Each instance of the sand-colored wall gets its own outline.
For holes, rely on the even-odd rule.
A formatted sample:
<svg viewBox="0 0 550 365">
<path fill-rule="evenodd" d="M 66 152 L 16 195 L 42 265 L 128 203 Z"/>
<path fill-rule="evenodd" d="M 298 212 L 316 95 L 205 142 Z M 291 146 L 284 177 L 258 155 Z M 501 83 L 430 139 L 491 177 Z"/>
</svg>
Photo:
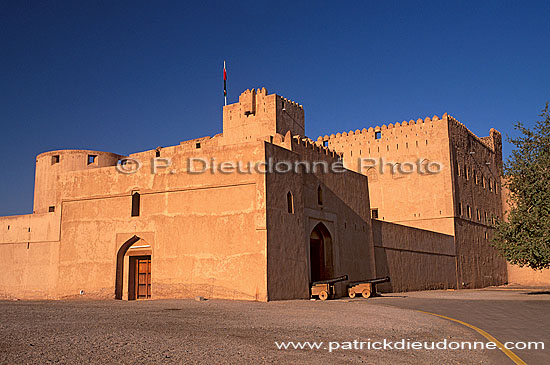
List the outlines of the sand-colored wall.
<svg viewBox="0 0 550 365">
<path fill-rule="evenodd" d="M 455 223 L 456 236 L 455 241 L 457 246 L 458 268 L 458 280 L 460 288 L 477 288 L 495 285 L 502 285 L 507 283 L 507 275 L 506 262 L 491 245 L 492 229 L 486 225 L 460 218 L 456 218 Z"/>
<path fill-rule="evenodd" d="M 190 156 L 228 160 L 261 160 L 264 154 L 263 141 L 243 145 L 207 150 L 198 149 L 191 154 L 176 153 L 171 156 L 173 170 L 163 169 L 152 175 L 149 159 L 143 158 L 141 170 L 134 174 L 125 175 L 111 168 L 66 173 L 60 177 L 63 205 L 62 239 L 60 248 L 58 296 L 71 296 L 83 289 L 89 297 L 108 298 L 114 295 L 117 252 L 123 243 L 118 237 L 125 237 L 149 235 L 146 241 L 152 245 L 152 286 L 153 298 L 205 296 L 211 298 L 266 300 L 266 246 L 264 188 L 263 176 L 256 174 L 187 174 L 187 160 Z M 139 217 L 130 217 L 132 191 L 139 191 L 141 198 L 141 213 Z"/>
<path fill-rule="evenodd" d="M 269 299 L 308 298 L 311 279 L 310 256 L 309 250 L 311 233 L 317 224 L 322 223 L 330 233 L 332 240 L 332 257 L 325 260 L 332 263 L 332 272 L 334 276 L 347 274 L 351 280 L 370 279 L 374 277 L 374 251 L 372 243 L 372 232 L 370 224 L 367 177 L 348 170 L 344 173 L 304 173 L 270 174 L 266 175 L 268 227 L 268 277 Z M 288 133 L 281 142 L 282 137 L 275 138 L 275 143 L 279 142 L 289 150 L 268 143 L 266 156 L 277 161 L 326 161 L 330 163 L 338 161 L 338 156 L 327 150 L 317 146 L 307 139 L 297 136 L 291 137 Z M 287 194 L 290 190 L 294 198 L 294 214 L 288 212 Z M 336 289 L 338 295 L 345 295 L 345 284 L 337 284 Z M 318 187 L 322 188 L 323 204 L 318 204 Z"/>
<path fill-rule="evenodd" d="M 446 116 L 441 119 L 436 117 L 393 123 L 379 127 L 346 132 L 318 138 L 318 143 L 327 143 L 329 147 L 343 154 L 345 166 L 368 176 L 371 208 L 378 209 L 379 219 L 414 227 L 452 235 L 453 231 L 453 195 L 449 151 L 449 140 Z M 415 171 L 409 174 L 393 173 L 390 165 L 412 163 L 415 167 Z M 442 168 L 437 174 L 417 173 L 419 162 L 424 172 L 429 162 L 438 163 Z M 368 165 L 359 163 L 361 159 L 374 159 L 376 167 L 367 169 Z M 376 132 L 380 132 L 380 138 L 376 139 Z M 410 171 L 409 166 L 405 166 L 404 171 Z"/>
<path fill-rule="evenodd" d="M 11 243 L 13 244 L 18 243 L 52 241 L 59 241 L 60 235 L 60 222 L 61 216 L 60 212 L 54 212 L 52 213 L 20 215 L 0 217 L 0 244 Z"/>
<path fill-rule="evenodd" d="M 291 173 L 279 174 L 275 173 L 266 175 L 267 242 L 267 279 L 269 300 L 297 298 L 309 298 L 309 261 L 307 253 L 305 224 L 308 222 L 304 216 L 305 195 L 304 176 L 300 174 Z M 266 143 L 266 158 L 270 157 L 277 161 L 287 160 L 294 161 L 300 158 L 296 153 L 274 145 Z M 287 192 L 292 194 L 294 213 L 289 213 L 287 205 Z"/>
<path fill-rule="evenodd" d="M 57 150 L 43 153 L 37 156 L 36 161 L 34 196 L 34 202 L 33 213 L 44 213 L 49 212 L 50 206 L 57 210 L 60 201 L 57 180 L 59 174 L 70 171 L 92 169 L 108 166 L 114 166 L 122 156 L 107 152 L 87 150 Z M 95 156 L 93 163 L 89 163 L 88 156 Z"/>
<path fill-rule="evenodd" d="M 537 286 L 550 287 L 550 269 L 538 270 L 534 270 L 528 267 L 521 267 L 507 263 L 508 277 L 508 283 L 512 285 L 531 286 Z"/>
<path fill-rule="evenodd" d="M 0 256 L 3 260 L 3 273 L 0 277 L 0 298 L 50 299 L 55 297 L 54 293 L 57 280 L 57 271 L 60 231 L 60 213 L 35 214 L 3 217 L 0 218 Z"/>
<path fill-rule="evenodd" d="M 187 173 L 189 157 L 215 158 L 219 161 L 262 161 L 265 157 L 264 141 L 256 141 L 251 143 L 217 148 L 214 143 L 190 150 L 183 145 L 163 150 L 163 154 L 172 158 L 172 169 L 160 169 L 153 175 L 150 157 L 156 155 L 154 150 L 132 156 L 141 160 L 142 167 L 136 174 L 122 174 L 114 166 L 57 173 L 55 189 L 59 197 L 55 213 L 0 218 L 0 250 L 6 259 L 5 274 L 0 280 L 0 294 L 6 297 L 29 298 L 62 298 L 76 296 L 83 290 L 87 298 L 114 298 L 118 250 L 128 240 L 135 235 L 151 246 L 152 264 L 153 298 L 204 296 L 210 298 L 267 300 L 265 187 L 264 176 L 259 174 Z M 131 217 L 132 192 L 140 192 L 141 208 L 139 217 Z"/>
<path fill-rule="evenodd" d="M 507 275 L 506 262 L 491 245 L 492 225 L 495 220 L 503 216 L 501 196 L 501 188 L 500 177 L 502 173 L 502 166 L 501 137 L 498 131 L 491 129 L 489 137 L 478 138 L 461 123 L 452 117 L 448 117 L 451 140 L 450 145 L 453 164 L 453 186 L 455 193 L 455 237 L 457 246 L 459 282 L 460 288 L 475 288 L 493 285 L 501 285 L 507 283 Z"/>
<path fill-rule="evenodd" d="M 481 139 L 477 137 L 456 120 L 451 119 L 449 124 L 451 139 L 451 153 L 453 164 L 453 184 L 455 192 L 455 216 L 489 227 L 494 223 L 493 218 L 502 218 L 501 184 L 500 179 L 502 172 L 502 156 L 495 152 L 495 148 L 500 151 L 501 141 L 500 133 L 492 129 L 491 136 Z"/>
<path fill-rule="evenodd" d="M 318 143 L 324 143 L 342 153 L 347 167 L 366 174 L 369 178 L 371 208 L 376 209 L 381 220 L 455 236 L 458 257 L 457 262 L 460 287 L 480 287 L 506 283 L 506 263 L 491 246 L 488 238 L 492 233 L 491 226 L 494 220 L 502 216 L 501 188 L 500 179 L 502 172 L 502 145 L 500 133 L 492 128 L 488 137 L 478 138 L 461 123 L 445 113 L 441 118 L 436 117 L 415 120 L 318 138 Z M 395 163 L 415 162 L 419 160 L 439 163 L 443 169 L 437 174 L 391 174 L 391 166 Z M 358 158 L 372 158 L 376 160 L 378 168 L 363 169 Z M 381 164 L 386 164 L 383 174 L 379 168 Z M 380 132 L 380 138 L 376 138 L 376 132 Z"/>
<path fill-rule="evenodd" d="M 223 138 L 222 143 L 227 144 L 233 144 L 254 141 L 258 138 L 273 136 L 278 133 L 283 135 L 289 131 L 294 135 L 303 135 L 305 130 L 304 117 L 304 111 L 301 105 L 275 94 L 267 94 L 266 88 L 258 89 L 245 90 L 239 97 L 239 103 L 231 104 L 223 107 Z"/>
<path fill-rule="evenodd" d="M 376 276 L 381 277 L 389 276 L 392 281 L 377 286 L 381 292 L 398 292 L 419 290 L 457 288 L 455 245 L 453 236 L 433 232 L 377 220 L 372 220 L 373 233 L 376 256 Z"/>
<path fill-rule="evenodd" d="M 2 277 L 0 279 L 0 298 L 5 299 L 56 299 L 55 287 L 57 283 L 59 246 L 59 242 L 30 242 L 32 243 L 14 244 L 0 244 L 0 256 L 4 261 Z"/>
</svg>

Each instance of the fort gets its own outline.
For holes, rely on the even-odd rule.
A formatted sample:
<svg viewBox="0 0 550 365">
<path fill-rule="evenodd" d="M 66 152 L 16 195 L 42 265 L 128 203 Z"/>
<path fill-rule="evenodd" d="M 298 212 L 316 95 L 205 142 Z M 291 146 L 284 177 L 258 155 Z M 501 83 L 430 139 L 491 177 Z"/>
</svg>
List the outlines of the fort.
<svg viewBox="0 0 550 365">
<path fill-rule="evenodd" d="M 508 266 L 490 245 L 493 222 L 503 217 L 505 204 L 502 187 L 502 142 L 500 133 L 492 128 L 488 137 L 477 137 L 456 119 L 447 114 L 323 136 L 313 140 L 305 137 L 305 117 L 302 105 L 262 89 L 245 90 L 236 103 L 223 107 L 223 133 L 125 156 L 92 150 L 61 150 L 37 155 L 33 214 L 0 218 L 0 256 L 5 259 L 0 285 L 1 298 L 57 299 L 81 296 L 102 299 L 184 298 L 197 296 L 261 301 L 308 298 L 311 282 L 345 274 L 353 281 L 389 275 L 392 281 L 378 286 L 381 291 L 476 288 L 507 283 L 511 272 L 526 281 L 530 274 Z M 264 172 L 252 169 L 249 173 L 190 173 L 201 167 L 197 160 L 214 161 L 306 163 L 344 164 L 342 171 L 312 171 Z M 441 168 L 435 173 L 380 173 L 379 169 L 361 164 L 361 159 L 381 160 L 403 169 L 410 163 L 437 163 Z M 141 168 L 129 173 L 121 173 L 130 161 L 139 161 Z M 151 168 L 159 158 L 178 168 Z M 345 283 L 336 285 L 337 295 L 346 295 Z"/>
</svg>

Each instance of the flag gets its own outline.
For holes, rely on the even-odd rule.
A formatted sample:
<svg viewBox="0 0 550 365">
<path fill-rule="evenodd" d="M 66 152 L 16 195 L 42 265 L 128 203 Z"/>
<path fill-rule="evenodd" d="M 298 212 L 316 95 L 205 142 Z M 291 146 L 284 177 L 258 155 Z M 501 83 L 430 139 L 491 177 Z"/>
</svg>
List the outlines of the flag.
<svg viewBox="0 0 550 365">
<path fill-rule="evenodd" d="M 223 80 L 224 78 L 224 89 L 225 105 L 227 105 L 227 91 L 226 87 L 227 75 L 225 61 L 224 59 Z"/>
</svg>

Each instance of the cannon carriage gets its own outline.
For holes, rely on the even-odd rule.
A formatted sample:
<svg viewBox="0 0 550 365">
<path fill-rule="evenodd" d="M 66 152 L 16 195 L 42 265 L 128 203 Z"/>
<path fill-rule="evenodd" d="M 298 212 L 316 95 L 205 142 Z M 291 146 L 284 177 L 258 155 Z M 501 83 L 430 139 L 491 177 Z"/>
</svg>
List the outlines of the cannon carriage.
<svg viewBox="0 0 550 365">
<path fill-rule="evenodd" d="M 348 275 L 344 275 L 339 277 L 320 281 L 313 282 L 311 286 L 311 297 L 317 296 L 320 300 L 326 300 L 334 297 L 335 293 L 334 286 L 335 283 L 343 281 L 348 280 Z"/>
<path fill-rule="evenodd" d="M 364 298 L 368 298 L 372 296 L 376 295 L 376 284 L 387 282 L 391 281 L 390 280 L 389 276 L 385 276 L 387 277 L 373 279 L 362 281 L 356 281 L 348 283 L 347 287 L 348 291 L 349 298 L 355 298 L 357 294 L 361 294 Z"/>
</svg>

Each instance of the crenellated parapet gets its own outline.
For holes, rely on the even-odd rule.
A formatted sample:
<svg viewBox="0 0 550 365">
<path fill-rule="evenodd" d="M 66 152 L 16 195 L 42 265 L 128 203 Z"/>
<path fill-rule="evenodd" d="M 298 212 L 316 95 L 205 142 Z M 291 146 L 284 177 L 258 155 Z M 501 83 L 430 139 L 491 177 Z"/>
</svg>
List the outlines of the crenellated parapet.
<svg viewBox="0 0 550 365">
<path fill-rule="evenodd" d="M 256 89 L 246 89 L 239 97 L 239 102 L 224 106 L 223 111 L 223 144 L 227 145 L 253 141 L 259 138 L 273 136 L 277 133 L 284 135 L 288 130 L 294 135 L 300 134 L 301 135 L 305 134 L 305 119 L 303 107 L 296 102 L 275 94 L 269 94 L 265 88 L 260 88 Z"/>
<path fill-rule="evenodd" d="M 292 106 L 303 110 L 303 106 L 300 104 L 284 97 L 280 96 L 280 98 L 285 104 L 286 105 L 290 105 Z"/>
<path fill-rule="evenodd" d="M 406 132 L 412 132 L 416 130 L 449 126 L 457 128 L 467 134 L 487 148 L 494 152 L 496 147 L 494 141 L 501 134 L 497 131 L 491 128 L 491 135 L 487 137 L 479 137 L 472 132 L 462 123 L 452 116 L 446 113 L 439 117 L 437 116 L 414 119 L 412 120 L 379 125 L 367 128 L 352 130 L 318 137 L 317 144 L 334 145 L 350 142 L 350 138 L 355 138 L 360 137 L 368 139 L 384 139 L 385 135 L 384 131 L 395 131 L 398 137 L 397 131 Z"/>
<path fill-rule="evenodd" d="M 486 137 L 479 137 L 471 131 L 462 123 L 452 116 L 448 115 L 449 124 L 450 122 L 452 127 L 453 126 L 457 128 L 467 134 L 480 143 L 495 153 L 495 147 L 494 138 L 497 134 L 500 136 L 499 132 L 492 128 L 490 134 L 490 136 Z"/>
<path fill-rule="evenodd" d="M 276 134 L 270 142 L 274 144 L 308 157 L 316 159 L 329 160 L 333 162 L 341 160 L 342 155 L 334 150 L 320 144 L 307 137 L 299 135 L 293 135 L 287 131 L 286 135 Z"/>
<path fill-rule="evenodd" d="M 442 122 L 446 121 L 447 114 L 444 114 L 440 119 L 436 114 L 432 118 L 428 117 L 423 119 L 419 118 L 416 120 L 405 121 L 385 124 L 367 128 L 352 130 L 348 132 L 344 132 L 328 135 L 318 137 L 317 142 L 321 144 L 327 142 L 331 144 L 335 143 L 335 144 L 348 141 L 350 137 L 359 137 L 377 139 L 377 132 L 380 132 L 380 138 L 384 138 L 384 131 L 393 130 L 399 130 L 405 128 L 409 130 L 418 128 L 444 125 Z"/>
</svg>

